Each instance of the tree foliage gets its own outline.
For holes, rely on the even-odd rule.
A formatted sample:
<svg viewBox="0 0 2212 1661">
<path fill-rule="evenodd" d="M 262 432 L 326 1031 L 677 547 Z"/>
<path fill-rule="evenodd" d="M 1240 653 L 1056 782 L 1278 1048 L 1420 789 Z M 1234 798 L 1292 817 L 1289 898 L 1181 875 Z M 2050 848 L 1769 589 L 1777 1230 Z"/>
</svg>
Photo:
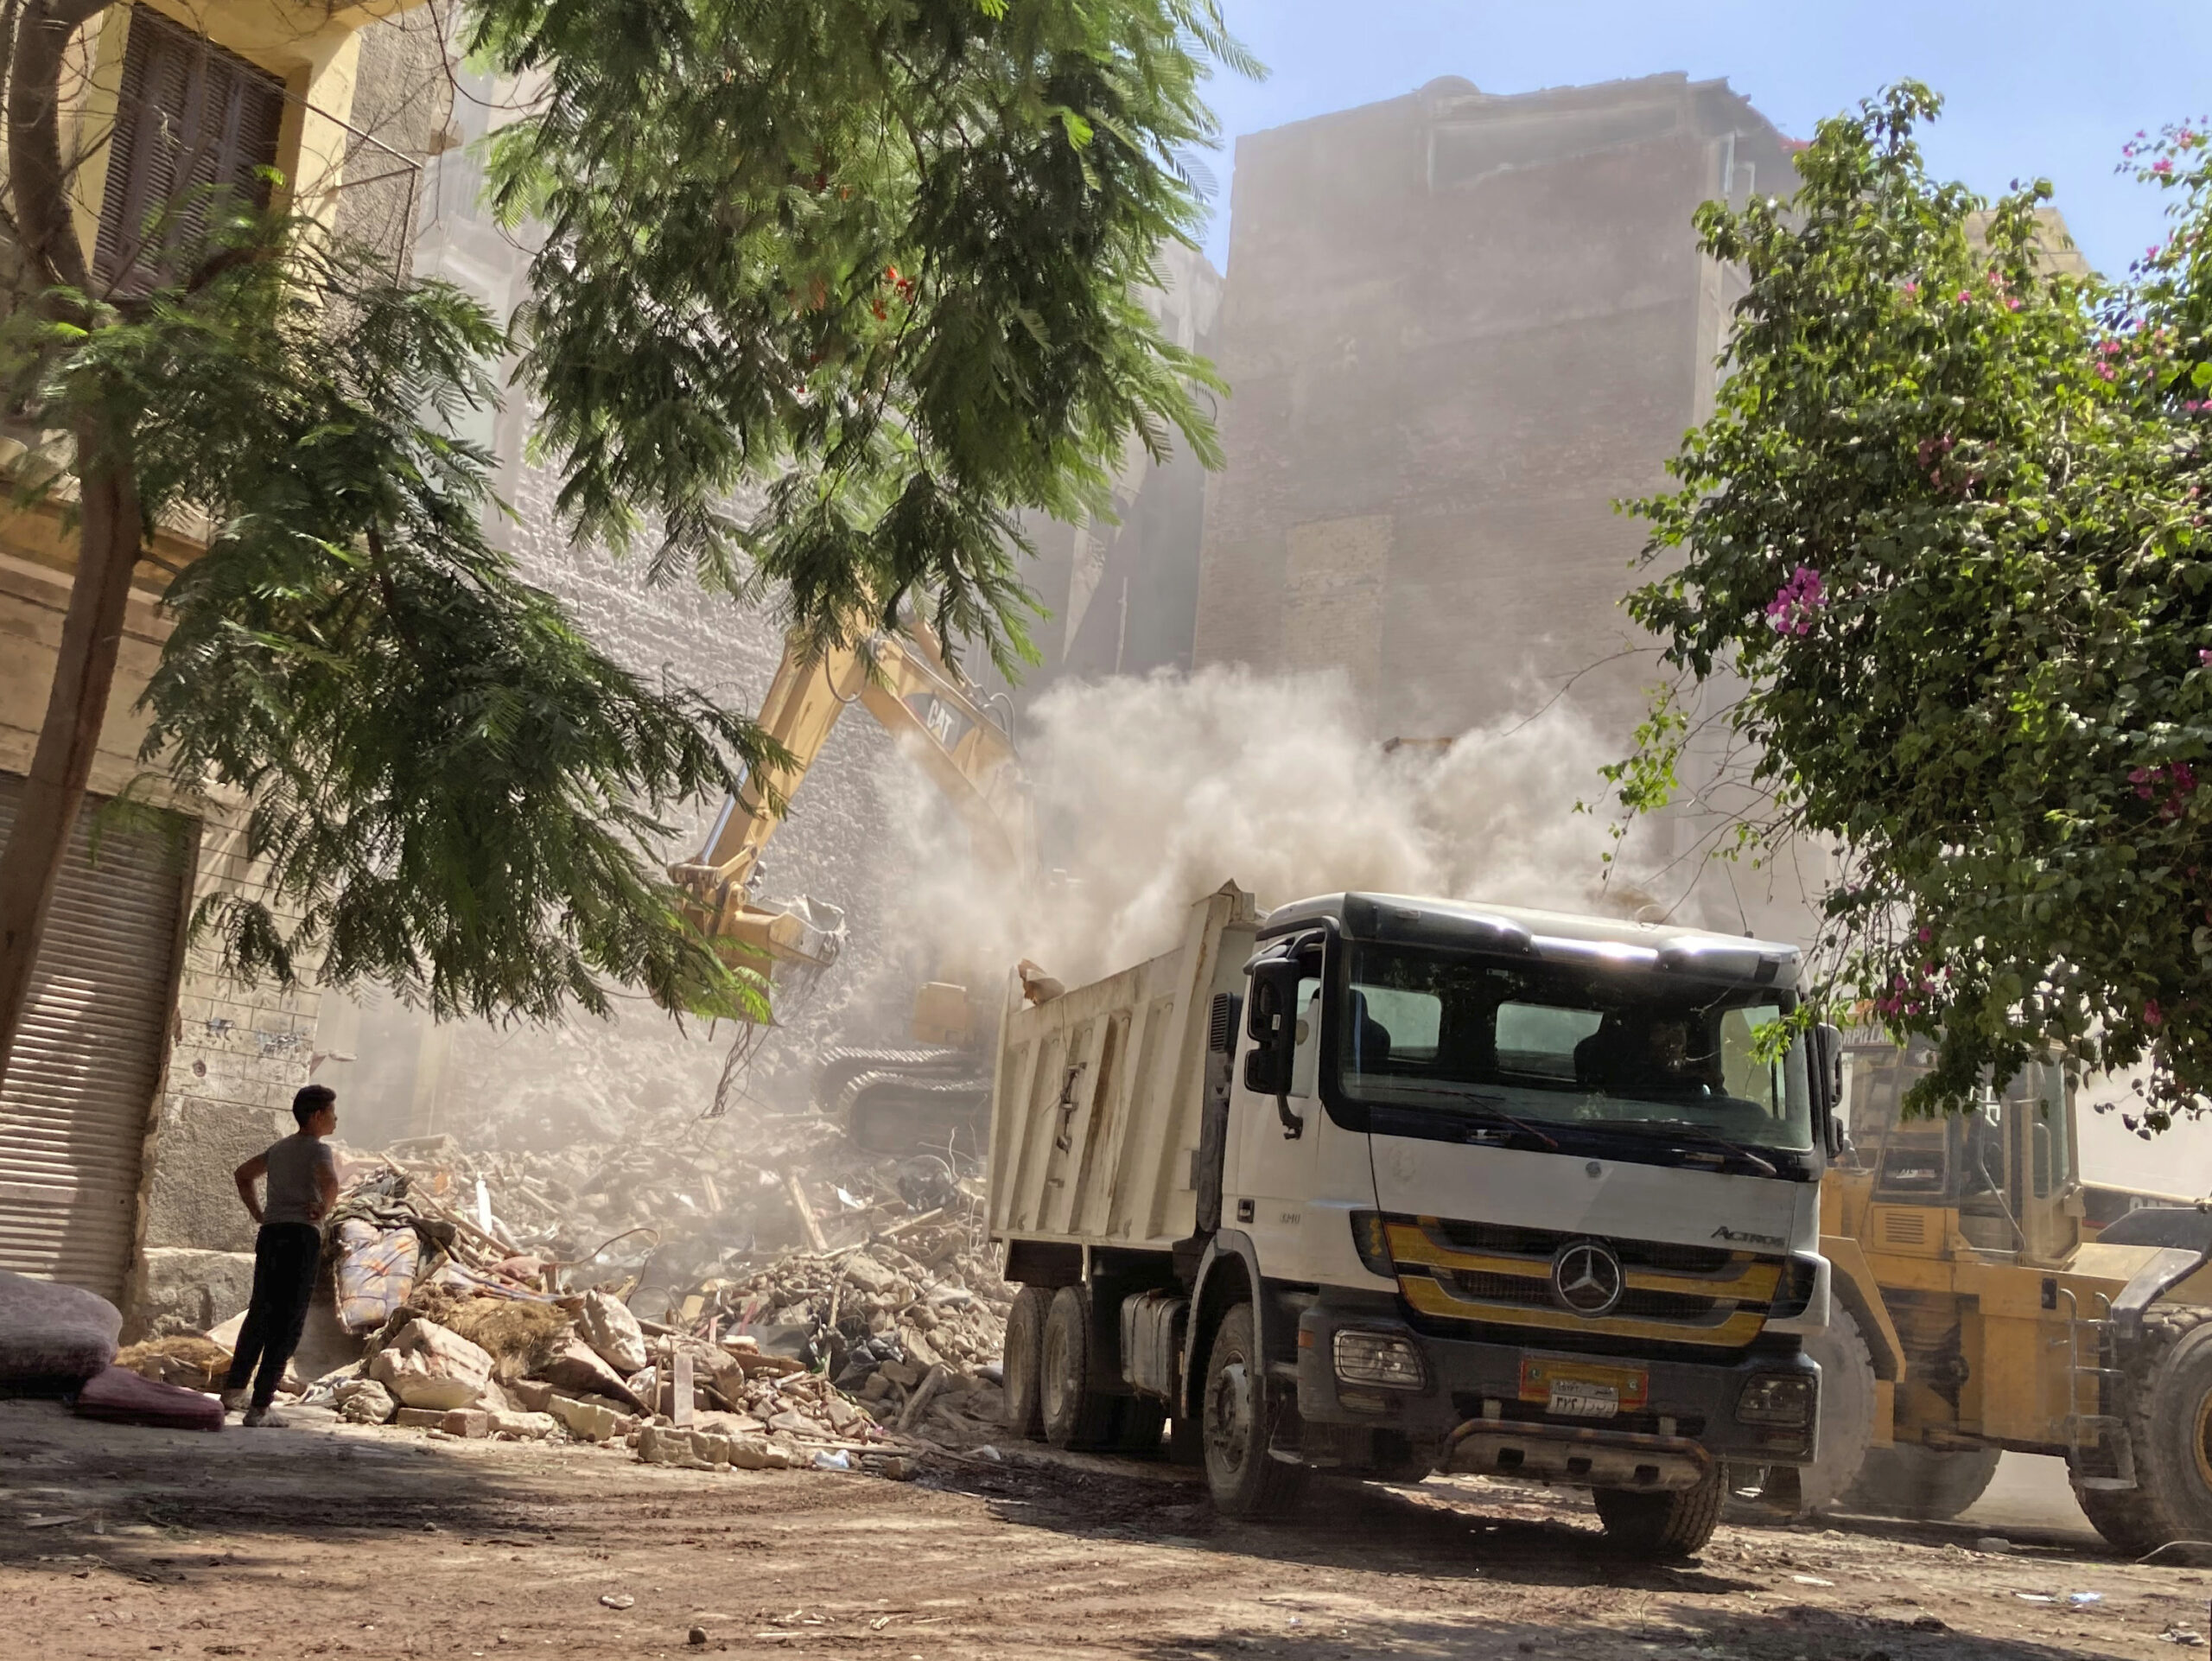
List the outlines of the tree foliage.
<svg viewBox="0 0 2212 1661">
<path fill-rule="evenodd" d="M 2212 544 L 2203 523 L 2212 364 L 2205 323 L 2212 181 L 2202 136 L 2177 128 L 2130 157 L 2145 179 L 2173 190 L 2174 233 L 2116 284 L 2059 270 L 2034 212 L 2050 188 L 2037 181 L 1990 204 L 1929 176 L 1913 137 L 1939 101 L 1909 82 L 1819 127 L 1792 200 L 1707 205 L 1697 220 L 1705 249 L 1748 272 L 1715 413 L 1670 464 L 1679 488 L 1640 503 L 1658 574 L 1629 601 L 1681 672 L 1618 780 L 1631 810 L 1659 805 L 1697 729 L 1686 692 L 1701 682 L 1734 690 L 1720 716 L 1760 802 L 1739 824 L 1754 852 L 1804 836 L 1836 850 L 1840 872 L 1825 901 L 1842 990 L 1895 1031 L 1937 1040 L 1940 1059 L 1915 1104 L 1953 1104 L 2049 1049 L 2085 1069 L 2152 1062 L 2145 1123 L 2158 1129 L 2212 1090 L 2212 793 L 2197 788 L 2212 760 Z"/>
<path fill-rule="evenodd" d="M 917 602 L 950 646 L 980 642 L 1009 673 L 1029 652 L 1019 564 L 1022 509 L 1074 518 L 1099 498 L 1132 431 L 1160 457 L 1177 431 L 1210 466 L 1217 455 L 1192 388 L 1218 386 L 1206 365 L 1166 338 L 1136 299 L 1163 242 L 1193 239 L 1202 203 L 1183 156 L 1215 135 L 1198 90 L 1213 59 L 1250 70 L 1210 0 L 472 0 L 473 47 L 498 68 L 543 86 L 525 116 L 496 134 L 490 162 L 495 200 L 508 216 L 536 215 L 548 232 L 521 328 L 526 374 L 543 405 L 542 441 L 566 476 L 561 502 L 582 533 L 623 544 L 652 525 L 662 558 L 750 596 L 775 593 L 817 641 L 849 643 Z"/>
<path fill-rule="evenodd" d="M 246 853 L 265 864 L 262 886 L 211 891 L 195 921 L 217 931 L 235 972 L 387 984 L 442 1015 L 551 1016 L 569 1001 L 603 1009 L 606 982 L 642 985 L 675 1007 L 723 1015 L 761 1007 L 759 976 L 731 971 L 680 917 L 655 855 L 669 832 L 655 814 L 677 801 L 734 787 L 741 766 L 775 759 L 753 728 L 685 689 L 652 688 L 590 646 L 550 597 L 525 585 L 485 537 L 489 457 L 449 436 L 467 407 L 490 401 L 502 332 L 474 302 L 447 283 L 404 282 L 305 224 L 230 201 L 207 235 L 179 243 L 171 278 L 124 302 L 91 294 L 16 313 L 3 334 L 17 406 L 49 430 L 92 433 L 130 465 L 145 523 L 199 512 L 213 525 L 206 553 L 177 574 L 164 600 L 173 629 L 144 699 L 152 717 L 142 754 L 188 790 L 227 786 L 248 799 Z M 49 468 L 27 493 L 47 492 L 64 475 Z"/>
<path fill-rule="evenodd" d="M 483 366 L 518 348 L 575 531 L 620 547 L 656 529 L 660 576 L 690 568 L 743 600 L 776 601 L 818 643 L 854 639 L 908 608 L 926 608 L 948 646 L 980 640 L 1006 667 L 1027 654 L 1019 515 L 1091 506 L 1133 431 L 1161 455 L 1173 433 L 1216 458 L 1192 394 L 1211 371 L 1161 335 L 1136 296 L 1162 240 L 1192 238 L 1200 204 L 1182 153 L 1213 133 L 1198 91 L 1211 57 L 1248 67 L 1204 0 L 474 0 L 466 24 L 477 52 L 543 96 L 496 138 L 489 169 L 501 210 L 542 220 L 544 249 L 512 335 L 451 287 L 393 280 L 313 226 L 210 190 L 156 207 L 151 292 L 102 288 L 77 240 L 65 86 L 73 32 L 110 0 L 26 0 L 1 22 L 10 142 L 0 226 L 21 276 L 0 342 L 0 400 L 35 453 L 16 470 L 21 496 L 76 505 L 79 577 L 23 816 L 0 858 L 0 1072 L 23 1007 L 68 828 L 86 786 L 130 576 L 157 523 L 199 515 L 213 538 L 166 596 L 175 627 L 149 690 L 146 758 L 188 787 L 243 792 L 265 891 L 217 894 L 200 911 L 237 973 L 386 983 L 443 1015 L 547 1016 L 628 983 L 679 1009 L 762 1012 L 761 977 L 727 965 L 683 918 L 658 868 L 665 810 L 785 760 L 752 722 L 682 687 L 650 686 L 601 653 L 486 540 L 489 457 L 453 437 L 461 412 L 499 397 Z"/>
</svg>

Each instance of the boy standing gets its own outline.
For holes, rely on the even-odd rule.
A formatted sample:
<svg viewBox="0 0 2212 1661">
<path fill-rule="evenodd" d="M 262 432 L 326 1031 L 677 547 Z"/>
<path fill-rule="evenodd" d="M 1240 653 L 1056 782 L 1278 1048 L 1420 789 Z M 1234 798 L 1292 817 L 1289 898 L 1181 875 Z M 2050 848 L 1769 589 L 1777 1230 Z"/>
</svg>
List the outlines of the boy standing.
<svg viewBox="0 0 2212 1661">
<path fill-rule="evenodd" d="M 249 1428 L 278 1424 L 270 1412 L 272 1398 L 301 1338 L 322 1250 L 321 1220 L 337 1198 L 339 1187 L 334 1149 L 324 1140 L 336 1130 L 335 1092 L 327 1086 L 310 1085 L 296 1092 L 292 1110 L 300 1130 L 238 1167 L 233 1175 L 241 1200 L 259 1225 L 251 1298 L 222 1396 L 227 1408 L 245 1405 L 249 1381 L 253 1387 L 243 1422 Z M 266 1204 L 256 1199 L 255 1181 L 266 1177 Z"/>
</svg>

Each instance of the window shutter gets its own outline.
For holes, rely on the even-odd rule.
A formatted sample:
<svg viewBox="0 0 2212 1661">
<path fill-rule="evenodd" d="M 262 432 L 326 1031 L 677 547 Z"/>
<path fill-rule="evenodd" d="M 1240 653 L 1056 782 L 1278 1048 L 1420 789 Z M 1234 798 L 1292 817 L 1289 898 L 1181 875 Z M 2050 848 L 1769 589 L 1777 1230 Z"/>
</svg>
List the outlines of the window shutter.
<svg viewBox="0 0 2212 1661">
<path fill-rule="evenodd" d="M 164 275 L 163 251 L 195 239 L 206 223 L 207 187 L 226 185 L 240 190 L 257 205 L 266 200 L 268 188 L 257 171 L 275 165 L 284 100 L 283 86 L 275 77 L 146 8 L 133 7 L 130 22 L 94 258 L 94 278 L 113 293 L 143 294 Z M 149 245 L 149 218 L 163 215 L 159 246 Z"/>
</svg>

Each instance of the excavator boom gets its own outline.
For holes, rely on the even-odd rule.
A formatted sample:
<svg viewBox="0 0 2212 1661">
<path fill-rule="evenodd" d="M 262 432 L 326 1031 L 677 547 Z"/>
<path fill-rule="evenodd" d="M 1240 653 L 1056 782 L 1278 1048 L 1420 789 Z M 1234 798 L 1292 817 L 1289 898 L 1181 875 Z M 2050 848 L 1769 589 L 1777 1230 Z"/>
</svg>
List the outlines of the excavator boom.
<svg viewBox="0 0 2212 1661">
<path fill-rule="evenodd" d="M 842 915 L 817 901 L 770 900 L 756 894 L 762 855 L 840 717 L 856 702 L 895 737 L 946 796 L 970 832 L 976 856 L 1023 882 L 1033 877 L 1037 858 L 1033 811 L 1007 730 L 987 706 L 984 694 L 949 664 L 927 626 L 912 622 L 852 646 L 811 654 L 795 636 L 787 646 L 760 710 L 759 725 L 790 757 L 788 764 L 752 778 L 724 804 L 697 857 L 670 867 L 671 878 L 683 890 L 692 920 L 743 961 L 754 964 L 766 953 L 772 979 L 779 965 L 819 970 L 835 958 Z"/>
</svg>

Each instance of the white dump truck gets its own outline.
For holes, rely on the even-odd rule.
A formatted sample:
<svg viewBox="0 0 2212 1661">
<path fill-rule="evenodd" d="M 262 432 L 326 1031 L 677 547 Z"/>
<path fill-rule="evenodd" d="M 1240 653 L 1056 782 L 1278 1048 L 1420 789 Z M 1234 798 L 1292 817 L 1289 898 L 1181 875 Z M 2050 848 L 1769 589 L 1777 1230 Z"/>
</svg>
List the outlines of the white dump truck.
<svg viewBox="0 0 2212 1661">
<path fill-rule="evenodd" d="M 1385 894 L 1333 894 L 1257 915 L 1252 897 L 1229 884 L 1195 906 L 1179 948 L 1005 1016 L 995 1069 L 988 1215 L 1017 1293 L 1002 1365 L 1010 1430 L 1065 1447 L 1158 1451 L 1167 1420 L 1175 1456 L 1203 1461 L 1215 1505 L 1237 1516 L 1281 1512 L 1313 1471 L 1408 1481 L 1442 1470 L 1588 1486 L 1609 1535 L 1653 1556 L 1694 1552 L 1707 1540 L 1727 1490 L 1727 1462 L 1783 1472 L 1815 1458 L 1820 1375 L 1801 1343 L 1827 1320 L 1829 1268 L 1818 1251 L 1818 1183 L 1833 1136 L 1836 1046 L 1831 1028 L 1782 1042 L 1800 964 L 1795 947 L 1686 929 Z"/>
</svg>

